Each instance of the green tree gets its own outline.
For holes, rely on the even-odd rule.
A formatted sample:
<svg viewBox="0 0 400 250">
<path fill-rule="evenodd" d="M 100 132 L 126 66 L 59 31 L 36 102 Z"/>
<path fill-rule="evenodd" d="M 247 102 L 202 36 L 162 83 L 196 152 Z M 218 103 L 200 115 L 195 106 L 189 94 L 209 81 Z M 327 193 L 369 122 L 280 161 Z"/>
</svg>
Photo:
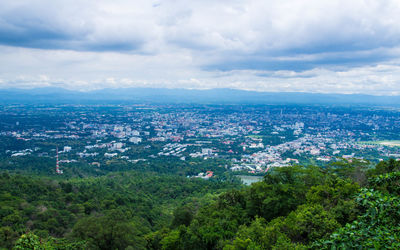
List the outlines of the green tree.
<svg viewBox="0 0 400 250">
<path fill-rule="evenodd" d="M 106 215 L 97 217 L 93 216 L 84 218 L 77 222 L 73 229 L 73 235 L 79 239 L 85 239 L 92 247 L 100 249 L 124 249 L 130 245 L 136 249 L 144 249 L 146 244 L 143 238 L 139 237 L 139 230 L 132 221 L 131 223 L 128 217 L 122 212 L 118 210 L 112 210 Z"/>
<path fill-rule="evenodd" d="M 16 250 L 24 250 L 28 249 L 41 250 L 45 250 L 46 248 L 45 246 L 41 241 L 39 237 L 32 233 L 26 233 L 28 234 L 24 234 L 17 240 L 15 245 L 13 249 Z"/>
</svg>

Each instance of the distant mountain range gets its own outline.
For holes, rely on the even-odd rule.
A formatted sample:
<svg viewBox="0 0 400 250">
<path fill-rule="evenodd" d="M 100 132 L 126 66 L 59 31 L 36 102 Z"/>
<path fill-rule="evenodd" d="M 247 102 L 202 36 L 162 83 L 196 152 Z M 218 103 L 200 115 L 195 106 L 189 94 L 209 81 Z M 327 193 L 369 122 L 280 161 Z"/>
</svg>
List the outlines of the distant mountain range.
<svg viewBox="0 0 400 250">
<path fill-rule="evenodd" d="M 230 89 L 217 89 L 201 90 L 179 89 L 153 88 L 134 88 L 106 89 L 84 92 L 67 90 L 62 88 L 37 88 L 33 89 L 0 89 L 0 104 L 7 104 L 95 104 L 117 104 L 140 103 L 186 103 L 209 104 L 349 104 L 372 105 L 379 105 L 400 106 L 400 96 L 378 96 L 355 94 L 328 94 L 312 93 L 290 92 L 261 92 Z"/>
</svg>

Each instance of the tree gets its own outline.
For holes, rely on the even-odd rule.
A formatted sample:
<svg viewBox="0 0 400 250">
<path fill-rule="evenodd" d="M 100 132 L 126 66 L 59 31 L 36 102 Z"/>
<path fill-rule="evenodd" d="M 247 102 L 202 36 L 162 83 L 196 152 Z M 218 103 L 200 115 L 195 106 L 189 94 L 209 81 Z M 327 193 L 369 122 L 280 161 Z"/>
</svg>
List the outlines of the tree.
<svg viewBox="0 0 400 250">
<path fill-rule="evenodd" d="M 189 226 L 189 225 L 193 218 L 194 214 L 194 207 L 184 206 L 182 207 L 178 207 L 178 208 L 174 210 L 174 217 L 172 223 L 172 227 L 177 227 L 181 225 Z"/>
<path fill-rule="evenodd" d="M 89 244 L 99 249 L 124 249 L 130 245 L 136 249 L 145 249 L 146 244 L 143 238 L 139 237 L 139 230 L 136 228 L 134 223 L 129 221 L 129 219 L 122 211 L 116 210 L 112 210 L 106 215 L 97 217 L 93 216 L 84 218 L 77 222 L 73 230 L 73 234 L 76 238 L 88 240 Z"/>
<path fill-rule="evenodd" d="M 389 193 L 384 189 L 385 193 L 371 189 L 363 188 L 356 199 L 359 208 L 362 212 L 357 219 L 334 232 L 328 239 L 316 241 L 313 246 L 319 249 L 330 249 L 334 246 L 339 246 L 345 249 L 378 249 L 382 248 L 389 249 L 399 249 L 400 247 L 400 198 L 397 192 Z M 376 188 L 379 188 L 379 185 L 386 185 L 385 179 L 389 182 L 393 179 L 397 179 L 400 173 L 393 173 L 379 176 L 369 182 L 374 183 Z"/>
<path fill-rule="evenodd" d="M 40 250 L 44 250 L 46 249 L 44 244 L 43 244 L 39 238 L 39 237 L 32 233 L 26 233 L 28 234 L 23 234 L 17 241 L 13 249 L 16 250 L 24 250 L 29 249 Z"/>
</svg>

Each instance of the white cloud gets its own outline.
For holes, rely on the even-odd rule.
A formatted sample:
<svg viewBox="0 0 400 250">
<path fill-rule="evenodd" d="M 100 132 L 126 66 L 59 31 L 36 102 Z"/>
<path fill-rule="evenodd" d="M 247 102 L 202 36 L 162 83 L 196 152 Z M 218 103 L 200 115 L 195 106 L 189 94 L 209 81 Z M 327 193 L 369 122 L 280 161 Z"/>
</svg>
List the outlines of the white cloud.
<svg viewBox="0 0 400 250">
<path fill-rule="evenodd" d="M 93 0 L 51 1 L 5 0 L 0 3 L 0 81 L 0 87 L 62 86 L 67 88 L 86 90 L 107 87 L 128 87 L 132 86 L 202 88 L 226 87 L 264 91 L 295 91 L 388 94 L 396 94 L 399 88 L 400 72 L 399 64 L 400 32 L 398 25 L 400 21 L 400 5 L 398 1 L 361 0 L 347 1 L 296 0 L 270 1 L 253 0 L 191 1 L 176 0 L 158 1 L 119 1 Z"/>
</svg>

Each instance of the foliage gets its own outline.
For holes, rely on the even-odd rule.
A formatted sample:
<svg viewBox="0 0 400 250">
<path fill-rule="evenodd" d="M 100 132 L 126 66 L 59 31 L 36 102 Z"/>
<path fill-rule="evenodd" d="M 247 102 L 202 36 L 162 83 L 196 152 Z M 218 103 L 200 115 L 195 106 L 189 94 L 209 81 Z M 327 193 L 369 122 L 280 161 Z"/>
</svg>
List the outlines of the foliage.
<svg viewBox="0 0 400 250">
<path fill-rule="evenodd" d="M 146 234 L 171 223 L 174 209 L 186 201 L 194 204 L 198 201 L 212 199 L 214 193 L 218 193 L 235 185 L 231 183 L 207 181 L 199 179 L 192 179 L 170 175 L 154 175 L 150 173 L 133 172 L 114 173 L 103 177 L 80 179 L 74 179 L 67 181 L 62 181 L 39 177 L 29 177 L 4 173 L 0 174 L 0 247 L 11 248 L 20 235 L 29 230 L 39 237 L 45 239 L 52 237 L 60 238 L 65 237 L 70 238 L 75 241 L 87 240 L 92 247 L 94 242 L 105 245 L 97 239 L 111 235 L 120 245 L 136 247 L 130 239 L 135 239 L 143 246 L 147 244 L 143 239 Z M 113 222 L 118 222 L 114 227 L 120 231 L 125 230 L 127 234 L 119 234 L 106 231 L 111 228 L 103 229 L 104 225 Z M 115 213 L 121 214 L 121 220 L 109 219 Z M 179 224 L 179 214 L 175 211 L 176 223 Z"/>
<path fill-rule="evenodd" d="M 377 191 L 363 189 L 357 200 L 360 206 L 365 209 L 365 212 L 359 216 L 357 220 L 348 224 L 331 235 L 331 236 L 328 240 L 317 242 L 314 247 L 319 248 L 323 247 L 327 249 L 331 248 L 333 246 L 339 246 L 345 248 L 359 249 L 370 248 L 384 248 L 398 249 L 400 246 L 400 198 L 391 196 L 385 195 Z"/>
<path fill-rule="evenodd" d="M 372 176 L 376 176 L 387 173 L 398 172 L 400 171 L 400 162 L 393 159 L 391 159 L 387 161 L 382 161 L 377 164 L 375 168 L 371 169 L 368 171 L 368 175 L 372 177 Z"/>
<path fill-rule="evenodd" d="M 40 240 L 39 237 L 31 233 L 27 233 L 29 234 L 23 234 L 17 241 L 13 249 L 17 250 L 22 249 L 20 250 L 27 249 L 35 249 L 42 250 L 46 249 L 44 245 Z"/>
<path fill-rule="evenodd" d="M 249 188 L 238 190 L 232 190 L 220 195 L 216 201 L 208 205 L 199 208 L 189 225 L 184 225 L 167 233 L 160 242 L 161 249 L 259 249 L 305 248 L 317 240 L 327 236 L 346 223 L 356 218 L 357 209 L 354 201 L 354 196 L 359 190 L 359 185 L 348 179 L 343 179 L 334 174 L 317 167 L 305 167 L 298 166 L 278 168 L 265 177 L 262 182 L 252 184 Z"/>
<path fill-rule="evenodd" d="M 331 169 L 310 166 L 306 167 L 299 166 L 276 168 L 269 172 L 261 182 L 237 189 L 235 183 L 220 181 L 207 181 L 170 175 L 144 173 L 133 171 L 109 174 L 105 176 L 64 181 L 2 173 L 0 177 L 0 195 L 1 209 L 0 246 L 6 248 L 24 249 L 28 248 L 43 249 L 240 249 L 319 249 L 342 248 L 346 249 L 385 248 L 399 249 L 400 245 L 400 199 L 399 194 L 400 172 L 390 172 L 396 170 L 397 162 L 380 163 L 378 170 L 368 170 L 369 181 L 354 178 L 356 171 L 364 171 L 360 176 L 364 176 L 367 170 L 356 164 L 337 164 Z"/>
<path fill-rule="evenodd" d="M 141 232 L 147 227 L 144 225 L 137 225 L 137 220 L 133 220 L 121 211 L 119 210 L 112 210 L 103 216 L 92 216 L 82 219 L 76 223 L 73 229 L 73 236 L 79 239 L 86 239 L 90 248 L 97 249 L 124 249 L 128 247 L 132 247 L 135 249 L 145 249 L 146 242 L 144 240 L 140 235 L 142 235 L 146 232 Z"/>
<path fill-rule="evenodd" d="M 13 249 L 16 250 L 34 249 L 37 250 L 69 250 L 75 249 L 77 250 L 82 249 L 87 249 L 86 243 L 81 241 L 73 242 L 52 238 L 47 239 L 49 240 L 44 240 L 39 237 L 30 231 L 29 233 L 24 234 L 17 240 Z"/>
</svg>

